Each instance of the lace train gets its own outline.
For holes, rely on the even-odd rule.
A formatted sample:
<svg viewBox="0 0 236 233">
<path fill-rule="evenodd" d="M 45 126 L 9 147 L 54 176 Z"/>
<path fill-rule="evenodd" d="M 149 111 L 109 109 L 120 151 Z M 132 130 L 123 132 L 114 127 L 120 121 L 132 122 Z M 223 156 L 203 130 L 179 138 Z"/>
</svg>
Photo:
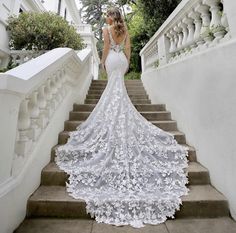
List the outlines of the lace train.
<svg viewBox="0 0 236 233">
<path fill-rule="evenodd" d="M 110 73 L 107 85 L 99 101 L 87 119 L 75 129 L 77 131 L 70 132 L 70 136 L 67 143 L 57 148 L 55 160 L 56 164 L 70 176 L 66 183 L 66 187 L 69 195 L 77 199 L 82 199 L 86 201 L 86 208 L 87 212 L 94 216 L 97 222 L 102 222 L 117 225 L 130 225 L 134 227 L 143 227 L 145 223 L 150 224 L 158 224 L 163 222 L 169 217 L 174 218 L 175 211 L 180 209 L 181 202 L 181 196 L 188 194 L 189 190 L 186 186 L 188 182 L 187 172 L 188 162 L 187 158 L 188 154 L 187 148 L 177 143 L 173 135 L 157 127 L 145 119 L 136 109 L 132 103 L 127 93 L 124 81 L 123 71 L 117 68 Z"/>
</svg>

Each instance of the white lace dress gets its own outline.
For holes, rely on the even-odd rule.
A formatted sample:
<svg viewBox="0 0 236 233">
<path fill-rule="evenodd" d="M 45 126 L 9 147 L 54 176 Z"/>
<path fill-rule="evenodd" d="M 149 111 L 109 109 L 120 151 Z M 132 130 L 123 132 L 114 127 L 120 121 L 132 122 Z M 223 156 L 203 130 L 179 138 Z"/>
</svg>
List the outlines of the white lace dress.
<svg viewBox="0 0 236 233">
<path fill-rule="evenodd" d="M 163 222 L 169 217 L 174 218 L 175 211 L 180 209 L 182 203 L 181 196 L 188 194 L 189 190 L 186 186 L 188 182 L 187 172 L 188 160 L 187 148 L 178 144 L 173 135 L 159 128 L 148 121 L 139 113 L 133 105 L 127 93 L 124 81 L 124 74 L 128 66 L 128 61 L 122 49 L 124 42 L 120 45 L 116 45 L 109 30 L 111 47 L 105 63 L 108 75 L 108 83 L 99 101 L 87 119 L 77 127 L 75 131 L 71 132 L 67 143 L 57 148 L 55 160 L 56 164 L 70 176 L 66 185 L 68 194 L 76 199 L 85 199 L 87 212 L 99 222 L 116 225 L 130 225 L 134 227 L 142 227 L 146 224 L 158 224 Z"/>
</svg>

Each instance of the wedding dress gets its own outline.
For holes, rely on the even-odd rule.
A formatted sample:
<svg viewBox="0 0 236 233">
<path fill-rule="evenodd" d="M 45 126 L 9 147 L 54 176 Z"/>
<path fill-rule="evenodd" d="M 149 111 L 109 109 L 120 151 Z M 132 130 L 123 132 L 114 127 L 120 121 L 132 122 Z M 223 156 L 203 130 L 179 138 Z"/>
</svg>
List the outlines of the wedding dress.
<svg viewBox="0 0 236 233">
<path fill-rule="evenodd" d="M 130 225 L 134 227 L 144 227 L 143 223 L 152 224 L 158 224 L 163 222 L 169 217 L 174 218 L 175 211 L 180 209 L 182 202 L 180 196 L 188 194 L 189 190 L 186 186 L 188 182 L 187 171 L 188 161 L 186 157 L 188 156 L 187 148 L 177 143 L 172 134 L 162 130 L 145 119 L 136 109 L 128 96 L 124 81 L 124 74 L 128 66 L 128 62 L 123 50 L 124 46 L 124 41 L 117 46 L 109 29 L 111 46 L 105 64 L 108 75 L 108 81 L 105 89 L 99 101 L 87 119 L 78 126 L 75 131 L 71 132 L 67 143 L 57 148 L 55 160 L 56 164 L 70 176 L 66 185 L 68 194 L 76 199 L 83 199 L 86 203 L 86 211 L 99 222 L 116 225 Z"/>
</svg>

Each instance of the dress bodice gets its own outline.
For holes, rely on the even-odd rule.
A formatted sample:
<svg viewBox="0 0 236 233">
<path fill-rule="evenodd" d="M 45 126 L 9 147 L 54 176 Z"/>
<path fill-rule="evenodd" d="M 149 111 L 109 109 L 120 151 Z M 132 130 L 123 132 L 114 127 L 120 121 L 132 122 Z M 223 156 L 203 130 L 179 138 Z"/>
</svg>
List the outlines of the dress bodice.
<svg viewBox="0 0 236 233">
<path fill-rule="evenodd" d="M 125 37 L 121 43 L 120 44 L 116 44 L 116 43 L 113 38 L 112 35 L 110 28 L 110 26 L 108 26 L 108 30 L 110 41 L 110 49 L 115 50 L 113 51 L 119 52 L 124 50 L 125 40 L 126 40 L 127 32 L 125 36 Z"/>
</svg>

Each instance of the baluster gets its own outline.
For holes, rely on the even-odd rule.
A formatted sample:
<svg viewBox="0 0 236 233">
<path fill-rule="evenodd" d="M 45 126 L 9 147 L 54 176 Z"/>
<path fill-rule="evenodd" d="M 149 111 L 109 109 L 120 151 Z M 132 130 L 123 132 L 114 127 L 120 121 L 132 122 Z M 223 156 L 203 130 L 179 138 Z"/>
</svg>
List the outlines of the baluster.
<svg viewBox="0 0 236 233">
<path fill-rule="evenodd" d="M 59 104 L 62 100 L 62 96 L 61 89 L 62 88 L 61 83 L 61 72 L 62 71 L 58 70 L 56 75 L 55 76 L 55 81 L 57 90 L 57 94 L 58 102 Z"/>
<path fill-rule="evenodd" d="M 45 90 L 46 97 L 47 103 L 46 108 L 47 112 L 47 116 L 49 120 L 50 119 L 53 113 L 55 108 L 54 103 L 52 100 L 53 96 L 52 95 L 51 81 L 49 78 L 46 83 Z"/>
<path fill-rule="evenodd" d="M 182 28 L 177 25 L 174 27 L 175 32 L 176 31 L 178 38 L 178 42 L 176 46 L 178 48 L 176 50 L 178 55 L 180 55 L 180 51 L 182 46 L 183 36 L 182 32 Z"/>
<path fill-rule="evenodd" d="M 30 119 L 30 115 L 28 109 L 28 100 L 24 99 L 21 103 L 19 108 L 18 121 L 18 139 L 16 143 L 15 151 L 18 156 L 26 156 L 27 152 L 29 152 L 30 149 L 32 144 L 32 141 L 29 134 L 31 122 Z"/>
<path fill-rule="evenodd" d="M 175 32 L 173 28 L 172 30 L 171 28 L 170 33 L 173 37 L 173 53 L 172 51 L 174 58 L 177 54 L 178 56 L 178 53 L 176 53 L 177 48 L 178 40 L 177 32 L 176 31 Z"/>
<path fill-rule="evenodd" d="M 213 34 L 214 34 L 215 40 L 215 41 L 213 42 L 218 43 L 220 39 L 222 39 L 226 33 L 226 31 L 221 22 L 221 16 L 220 5 L 219 7 L 220 0 L 204 0 L 204 4 L 206 4 L 211 7 L 210 8 L 211 14 L 212 16 L 210 24 L 210 28 Z"/>
<path fill-rule="evenodd" d="M 194 38 L 194 33 L 195 27 L 193 23 L 193 19 L 191 18 L 185 17 L 183 20 L 183 24 L 184 22 L 187 26 L 188 31 L 188 35 L 186 41 L 186 50 L 189 51 L 190 51 L 191 48 L 195 46 L 193 46 L 194 42 L 193 44 Z"/>
<path fill-rule="evenodd" d="M 202 39 L 206 42 L 206 46 L 207 45 L 213 40 L 213 35 L 211 31 L 210 30 L 210 17 L 209 6 L 201 4 L 196 7 L 197 13 L 198 11 L 201 15 L 202 21 L 202 25 L 200 35 Z"/>
<path fill-rule="evenodd" d="M 227 16 L 225 12 L 224 5 L 224 0 L 221 0 L 222 5 L 223 3 L 223 8 L 221 20 L 222 26 L 225 28 L 226 34 L 225 34 L 223 39 L 227 40 L 230 39 L 229 25 L 228 22 Z"/>
<path fill-rule="evenodd" d="M 54 73 L 53 76 L 51 78 L 51 87 L 52 97 L 53 107 L 53 111 L 55 111 L 56 107 L 59 102 L 58 101 L 58 94 L 56 84 L 56 78 Z"/>
<path fill-rule="evenodd" d="M 11 54 L 12 60 L 13 65 L 17 65 L 17 54 L 13 53 L 15 54 Z"/>
<path fill-rule="evenodd" d="M 33 141 L 37 141 L 41 132 L 41 130 L 39 126 L 39 108 L 37 99 L 37 95 L 38 95 L 37 91 L 35 91 L 30 95 L 29 100 L 29 109 L 31 121 L 31 130 Z"/>
<path fill-rule="evenodd" d="M 182 29 L 183 35 L 182 45 L 181 54 L 184 54 L 187 43 L 188 33 L 187 25 L 182 21 L 181 21 L 178 26 Z"/>
<path fill-rule="evenodd" d="M 196 12 L 197 11 L 192 10 L 189 14 L 188 16 L 194 20 L 195 28 L 194 34 L 193 36 L 194 44 L 193 42 L 193 47 L 196 47 L 203 42 L 201 38 L 200 39 L 200 34 L 202 23 L 202 21 L 200 17 L 200 13 Z"/>
<path fill-rule="evenodd" d="M 62 96 L 65 97 L 67 91 L 66 90 L 66 72 L 64 67 L 62 70 Z"/>
<path fill-rule="evenodd" d="M 189 22 L 188 26 L 189 34 L 187 41 L 190 45 L 190 49 L 191 48 L 195 47 L 194 38 L 195 27 L 194 20 L 190 18 L 189 17 Z"/>
<path fill-rule="evenodd" d="M 46 97 L 45 89 L 45 85 L 42 85 L 39 89 L 38 98 L 38 102 L 40 111 L 39 116 L 39 124 L 42 129 L 46 127 L 48 123 L 48 121 L 49 121 L 47 112 L 46 108 L 47 104 Z"/>
<path fill-rule="evenodd" d="M 166 37 L 168 38 L 170 43 L 169 52 L 170 57 L 169 61 L 171 61 L 173 57 L 174 46 L 173 43 L 174 45 L 173 36 L 170 32 L 170 30 L 167 34 L 166 32 Z"/>
</svg>

